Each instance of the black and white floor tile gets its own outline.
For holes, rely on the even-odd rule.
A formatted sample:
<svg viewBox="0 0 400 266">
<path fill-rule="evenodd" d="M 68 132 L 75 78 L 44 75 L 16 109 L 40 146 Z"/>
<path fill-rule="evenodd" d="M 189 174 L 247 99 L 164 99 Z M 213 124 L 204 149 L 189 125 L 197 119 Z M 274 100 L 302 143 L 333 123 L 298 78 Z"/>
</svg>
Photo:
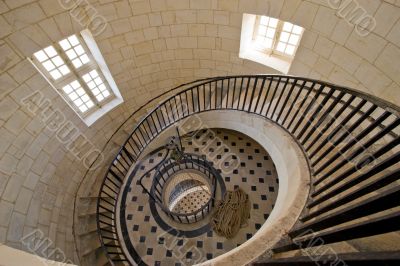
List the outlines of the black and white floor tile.
<svg viewBox="0 0 400 266">
<path fill-rule="evenodd" d="M 185 152 L 201 154 L 205 154 L 208 161 L 212 162 L 215 168 L 220 171 L 227 190 L 232 190 L 236 187 L 243 189 L 249 196 L 251 204 L 250 218 L 246 226 L 242 228 L 234 238 L 229 239 L 216 235 L 211 229 L 206 220 L 198 224 L 182 225 L 169 221 L 159 208 L 152 207 L 148 196 L 138 184 L 138 178 L 161 160 L 162 154 L 157 152 L 147 157 L 141 166 L 131 175 L 130 180 L 124 190 L 121 204 L 126 208 L 120 213 L 124 219 L 120 222 L 126 245 L 136 262 L 145 265 L 191 265 L 214 258 L 240 245 L 252 237 L 267 219 L 274 206 L 278 191 L 278 180 L 275 167 L 268 154 L 257 142 L 238 132 L 222 129 L 212 129 L 212 134 L 208 131 L 204 131 L 190 138 L 183 137 L 183 145 Z M 226 160 L 221 162 L 228 153 L 234 160 Z M 144 183 L 151 184 L 150 178 L 145 178 Z M 230 168 L 232 161 L 234 166 Z"/>
</svg>

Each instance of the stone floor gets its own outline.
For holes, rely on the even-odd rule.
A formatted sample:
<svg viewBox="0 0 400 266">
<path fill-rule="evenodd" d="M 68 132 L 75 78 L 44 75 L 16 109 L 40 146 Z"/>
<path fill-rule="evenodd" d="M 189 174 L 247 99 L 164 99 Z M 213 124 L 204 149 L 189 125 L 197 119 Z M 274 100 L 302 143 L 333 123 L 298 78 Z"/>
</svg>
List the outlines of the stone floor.
<svg viewBox="0 0 400 266">
<path fill-rule="evenodd" d="M 172 207 L 170 207 L 170 211 L 172 208 L 172 211 L 180 213 L 191 213 L 196 211 L 200 209 L 205 205 L 207 204 L 211 197 L 212 196 L 210 192 L 206 190 L 206 186 L 205 188 L 198 186 L 200 187 L 195 187 L 186 192 L 186 195 L 177 201 L 177 203 Z"/>
<path fill-rule="evenodd" d="M 148 156 L 142 161 L 142 165 L 132 173 L 122 195 L 122 204 L 121 217 L 125 217 L 120 222 L 126 246 L 136 263 L 144 265 L 192 265 L 218 256 L 240 245 L 252 237 L 268 218 L 276 200 L 278 191 L 278 181 L 275 167 L 268 154 L 257 142 L 235 131 L 214 129 L 202 132 L 190 138 L 183 137 L 183 145 L 185 152 L 201 154 L 205 154 L 208 161 L 212 162 L 214 166 L 220 173 L 227 190 L 232 190 L 236 187 L 243 189 L 249 196 L 251 204 L 250 218 L 246 226 L 242 228 L 234 238 L 229 239 L 216 235 L 208 224 L 210 214 L 201 222 L 186 225 L 179 224 L 170 220 L 154 202 L 150 200 L 139 184 L 138 179 L 149 169 L 155 166 L 162 158 L 162 152 L 157 152 Z M 144 181 L 148 185 L 152 182 L 148 176 Z M 230 155 L 230 161 L 226 160 L 226 155 Z"/>
</svg>

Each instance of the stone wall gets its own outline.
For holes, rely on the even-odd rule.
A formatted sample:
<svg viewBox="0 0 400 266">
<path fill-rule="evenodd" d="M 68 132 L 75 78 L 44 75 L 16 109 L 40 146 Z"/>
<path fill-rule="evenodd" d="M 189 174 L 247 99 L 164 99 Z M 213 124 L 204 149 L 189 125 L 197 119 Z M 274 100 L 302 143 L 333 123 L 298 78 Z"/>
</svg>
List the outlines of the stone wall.
<svg viewBox="0 0 400 266">
<path fill-rule="evenodd" d="M 0 0 L 0 220 L 0 242 L 21 249 L 27 249 L 20 242 L 21 237 L 38 228 L 59 248 L 70 258 L 74 257 L 74 241 L 72 231 L 74 197 L 86 170 L 82 160 L 71 152 L 69 146 L 60 142 L 54 128 L 45 123 L 47 114 L 33 113 L 20 101 L 26 96 L 38 90 L 51 101 L 52 110 L 59 109 L 72 124 L 96 147 L 101 147 L 125 117 L 149 99 L 180 83 L 203 77 L 245 73 L 278 73 L 271 69 L 238 57 L 242 13 L 263 14 L 282 19 L 303 26 L 306 30 L 289 74 L 311 77 L 352 87 L 395 103 L 400 103 L 400 2 L 395 0 L 358 1 L 362 8 L 376 20 L 376 26 L 371 33 L 363 37 L 358 34 L 354 26 L 356 19 L 343 16 L 339 9 L 329 5 L 341 1 L 303 0 L 160 0 L 129 1 L 125 0 L 85 0 L 76 8 L 71 0 Z M 95 17 L 104 17 L 106 29 L 94 37 L 126 102 L 88 128 L 25 58 L 52 43 L 94 24 Z"/>
</svg>

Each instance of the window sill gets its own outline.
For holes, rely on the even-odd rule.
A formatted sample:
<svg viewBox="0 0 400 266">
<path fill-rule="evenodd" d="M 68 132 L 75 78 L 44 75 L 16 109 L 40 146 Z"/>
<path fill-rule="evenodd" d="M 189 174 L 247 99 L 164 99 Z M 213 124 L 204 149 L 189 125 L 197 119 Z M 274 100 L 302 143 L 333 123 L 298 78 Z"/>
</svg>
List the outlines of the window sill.
<svg viewBox="0 0 400 266">
<path fill-rule="evenodd" d="M 288 74 L 290 67 L 291 63 L 277 56 L 264 54 L 264 53 L 254 50 L 249 50 L 238 53 L 240 58 L 241 58 L 250 60 L 267 66 L 277 70 L 285 74 Z"/>
<path fill-rule="evenodd" d="M 87 126 L 89 126 L 93 125 L 96 121 L 102 117 L 107 113 L 112 110 L 123 102 L 122 98 L 115 98 L 108 103 L 103 106 L 98 110 L 94 112 L 86 117 L 82 119 Z"/>
</svg>

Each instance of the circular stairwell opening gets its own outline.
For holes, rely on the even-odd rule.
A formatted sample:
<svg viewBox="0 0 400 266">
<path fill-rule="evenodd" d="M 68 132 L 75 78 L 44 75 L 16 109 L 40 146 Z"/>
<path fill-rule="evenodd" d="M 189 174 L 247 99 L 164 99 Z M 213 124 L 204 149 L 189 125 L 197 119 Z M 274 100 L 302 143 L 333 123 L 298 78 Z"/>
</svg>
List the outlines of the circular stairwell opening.
<svg viewBox="0 0 400 266">
<path fill-rule="evenodd" d="M 279 185 L 277 172 L 273 161 L 269 153 L 255 140 L 237 131 L 218 128 L 199 130 L 196 134 L 188 134 L 182 135 L 182 151 L 194 158 L 206 161 L 211 167 L 217 181 L 214 187 L 206 172 L 198 169 L 197 164 L 193 167 L 190 161 L 163 161 L 167 153 L 167 149 L 159 150 L 156 146 L 152 149 L 148 153 L 135 168 L 124 186 L 124 192 L 121 196 L 122 209 L 120 215 L 121 235 L 132 262 L 142 262 L 148 265 L 174 265 L 183 261 L 188 265 L 194 265 L 224 255 L 238 247 L 244 246 L 246 242 L 254 237 L 272 213 L 278 195 Z M 216 207 L 217 202 L 222 199 L 226 191 L 233 191 L 237 186 L 242 189 L 250 196 L 250 218 L 247 225 L 239 230 L 238 234 L 233 238 L 227 239 L 218 235 L 212 229 L 210 222 L 212 213 Z M 215 206 L 210 205 L 210 212 L 202 219 L 199 213 L 197 217 L 186 215 L 191 212 L 201 213 L 201 206 L 210 199 L 214 188 L 216 189 Z M 143 175 L 143 185 L 152 193 L 159 189 L 161 206 L 154 201 L 140 186 L 140 179 Z M 158 188 L 153 182 L 157 178 L 161 179 L 163 175 L 165 180 L 168 171 L 170 180 Z M 179 217 L 187 216 L 189 220 L 180 222 L 177 217 L 173 218 L 167 213 L 179 214 Z M 206 197 L 195 203 L 193 199 L 201 198 L 203 191 Z M 169 136 L 164 139 L 159 139 L 159 143 L 165 143 Z M 147 172 L 151 169 L 155 169 L 148 176 Z M 158 174 L 156 168 L 161 165 Z"/>
<path fill-rule="evenodd" d="M 207 180 L 205 176 L 201 172 L 194 170 L 190 171 L 183 171 L 179 172 L 172 177 L 170 181 L 166 186 L 165 190 L 164 199 L 165 203 L 170 211 L 181 214 L 185 214 L 196 213 L 209 203 L 212 198 L 212 186 Z"/>
<path fill-rule="evenodd" d="M 176 222 L 186 224 L 198 222 L 204 219 L 211 211 L 215 203 L 217 180 L 220 176 L 217 170 L 213 167 L 211 163 L 201 156 L 194 154 L 182 154 L 182 158 L 176 160 L 171 158 L 166 160 L 157 167 L 155 176 L 152 183 L 150 193 L 155 202 L 168 217 Z"/>
</svg>

